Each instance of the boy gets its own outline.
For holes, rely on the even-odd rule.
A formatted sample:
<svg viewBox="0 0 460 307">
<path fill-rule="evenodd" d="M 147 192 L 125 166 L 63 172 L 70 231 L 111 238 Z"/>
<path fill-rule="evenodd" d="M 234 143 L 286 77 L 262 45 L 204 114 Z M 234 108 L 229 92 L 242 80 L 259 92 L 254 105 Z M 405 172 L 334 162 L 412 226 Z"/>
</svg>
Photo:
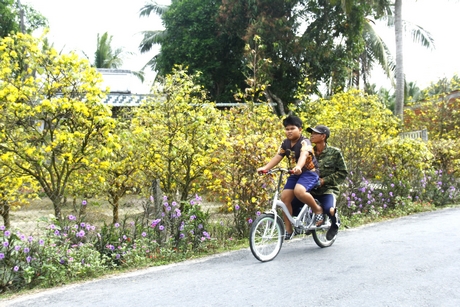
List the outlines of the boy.
<svg viewBox="0 0 460 307">
<path fill-rule="evenodd" d="M 316 225 L 320 226 L 323 222 L 322 208 L 316 203 L 309 191 L 317 186 L 319 178 L 319 169 L 310 140 L 302 136 L 302 120 L 298 117 L 290 115 L 283 120 L 283 125 L 285 128 L 286 139 L 282 142 L 277 154 L 264 166 L 256 170 L 259 172 L 267 171 L 275 166 L 286 156 L 289 160 L 294 174 L 290 175 L 281 194 L 281 200 L 286 206 L 292 216 L 292 207 L 291 203 L 294 197 L 311 207 L 316 216 Z M 292 226 L 287 216 L 283 214 L 283 217 L 286 228 L 285 240 L 289 240 L 293 235 Z"/>
</svg>

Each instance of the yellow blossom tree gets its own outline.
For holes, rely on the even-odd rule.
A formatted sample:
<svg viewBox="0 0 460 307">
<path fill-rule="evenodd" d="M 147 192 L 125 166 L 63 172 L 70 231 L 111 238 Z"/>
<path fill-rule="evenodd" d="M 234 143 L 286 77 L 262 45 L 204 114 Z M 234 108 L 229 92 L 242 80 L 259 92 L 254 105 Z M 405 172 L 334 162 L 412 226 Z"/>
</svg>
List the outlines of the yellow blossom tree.
<svg viewBox="0 0 460 307">
<path fill-rule="evenodd" d="M 56 218 L 60 221 L 62 203 L 68 183 L 79 169 L 96 169 L 100 166 L 92 161 L 92 156 L 105 157 L 109 150 L 107 144 L 114 140 L 110 133 L 114 123 L 109 108 L 101 103 L 101 99 L 105 94 L 100 88 L 101 76 L 88 62 L 74 54 L 59 54 L 53 49 L 42 51 L 40 47 L 41 40 L 19 33 L 0 40 L 0 150 L 2 161 L 19 175 L 29 176 L 35 179 L 52 202 Z"/>
<path fill-rule="evenodd" d="M 220 158 L 214 154 L 216 150 L 225 139 L 226 132 L 219 112 L 212 103 L 207 100 L 205 91 L 193 81 L 197 76 L 189 76 L 182 67 L 176 67 L 172 74 L 166 76 L 162 83 L 153 87 L 151 97 L 140 107 L 135 110 L 132 116 L 132 130 L 137 141 L 137 153 L 143 164 L 147 184 L 159 178 L 161 187 L 166 196 L 184 201 L 194 194 L 202 191 L 207 180 L 213 179 L 213 169 L 217 166 L 213 161 Z"/>
</svg>

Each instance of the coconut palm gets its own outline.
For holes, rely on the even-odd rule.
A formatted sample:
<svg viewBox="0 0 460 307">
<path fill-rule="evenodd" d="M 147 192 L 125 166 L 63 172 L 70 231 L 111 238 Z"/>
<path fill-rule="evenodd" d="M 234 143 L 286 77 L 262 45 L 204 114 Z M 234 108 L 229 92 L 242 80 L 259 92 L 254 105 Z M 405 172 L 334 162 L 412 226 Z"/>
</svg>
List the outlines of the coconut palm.
<svg viewBox="0 0 460 307">
<path fill-rule="evenodd" d="M 144 53 L 150 51 L 155 44 L 159 44 L 163 41 L 167 34 L 167 30 L 153 30 L 149 31 L 142 31 L 143 38 L 139 46 L 140 53 Z M 148 17 L 152 12 L 156 14 L 161 17 L 169 10 L 169 6 L 165 5 L 160 5 L 155 2 L 150 2 L 140 9 L 139 17 Z M 145 66 L 146 68 L 148 66 L 155 70 L 155 62 L 156 56 L 147 62 Z"/>
<path fill-rule="evenodd" d="M 109 36 L 107 31 L 101 36 L 97 34 L 97 48 L 95 53 L 94 64 L 95 68 L 118 68 L 122 65 L 123 61 L 121 56 L 123 52 L 123 48 L 118 48 L 113 51 L 111 46 L 112 40 L 112 36 Z"/>
</svg>

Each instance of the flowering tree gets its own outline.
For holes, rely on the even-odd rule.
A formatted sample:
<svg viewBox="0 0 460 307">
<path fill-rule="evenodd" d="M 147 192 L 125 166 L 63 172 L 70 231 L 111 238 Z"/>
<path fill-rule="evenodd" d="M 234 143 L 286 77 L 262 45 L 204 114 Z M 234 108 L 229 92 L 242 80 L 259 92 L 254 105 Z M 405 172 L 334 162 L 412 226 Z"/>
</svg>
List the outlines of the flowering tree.
<svg viewBox="0 0 460 307">
<path fill-rule="evenodd" d="M 108 145 L 114 140 L 110 134 L 113 124 L 110 110 L 100 102 L 104 94 L 98 85 L 101 81 L 101 76 L 95 69 L 91 68 L 88 62 L 79 58 L 74 54 L 58 54 L 54 49 L 40 50 L 40 40 L 27 35 L 19 33 L 0 41 L 0 117 L 0 150 L 2 162 L 13 170 L 19 176 L 29 176 L 35 179 L 52 202 L 57 220 L 61 218 L 61 207 L 67 185 L 78 170 L 85 168 L 89 170 L 98 168 L 100 164 L 93 161 L 93 157 L 103 157 L 109 152 Z"/>
<path fill-rule="evenodd" d="M 198 76 L 189 76 L 180 66 L 172 74 L 166 76 L 162 85 L 153 88 L 152 95 L 144 105 L 134 111 L 131 129 L 137 141 L 137 153 L 144 166 L 147 182 L 151 182 L 156 179 L 160 180 L 162 189 L 169 199 L 176 199 L 178 196 L 180 201 L 185 201 L 192 195 L 202 190 L 206 180 L 212 179 L 213 163 L 220 158 L 214 154 L 216 149 L 224 142 L 226 132 L 218 110 L 211 103 L 206 100 L 206 94 L 199 85 L 194 84 L 194 79 Z"/>
</svg>

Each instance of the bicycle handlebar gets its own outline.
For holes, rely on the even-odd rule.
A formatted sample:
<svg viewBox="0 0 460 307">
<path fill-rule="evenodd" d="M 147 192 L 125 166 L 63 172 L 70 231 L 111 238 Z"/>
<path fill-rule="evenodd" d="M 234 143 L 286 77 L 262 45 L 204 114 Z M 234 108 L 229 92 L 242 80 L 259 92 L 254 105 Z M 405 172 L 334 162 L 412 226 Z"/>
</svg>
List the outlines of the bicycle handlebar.
<svg viewBox="0 0 460 307">
<path fill-rule="evenodd" d="M 275 169 L 266 170 L 258 172 L 260 174 L 270 174 L 278 172 L 285 173 L 294 174 L 294 171 L 292 169 L 282 168 L 273 168 Z"/>
</svg>

